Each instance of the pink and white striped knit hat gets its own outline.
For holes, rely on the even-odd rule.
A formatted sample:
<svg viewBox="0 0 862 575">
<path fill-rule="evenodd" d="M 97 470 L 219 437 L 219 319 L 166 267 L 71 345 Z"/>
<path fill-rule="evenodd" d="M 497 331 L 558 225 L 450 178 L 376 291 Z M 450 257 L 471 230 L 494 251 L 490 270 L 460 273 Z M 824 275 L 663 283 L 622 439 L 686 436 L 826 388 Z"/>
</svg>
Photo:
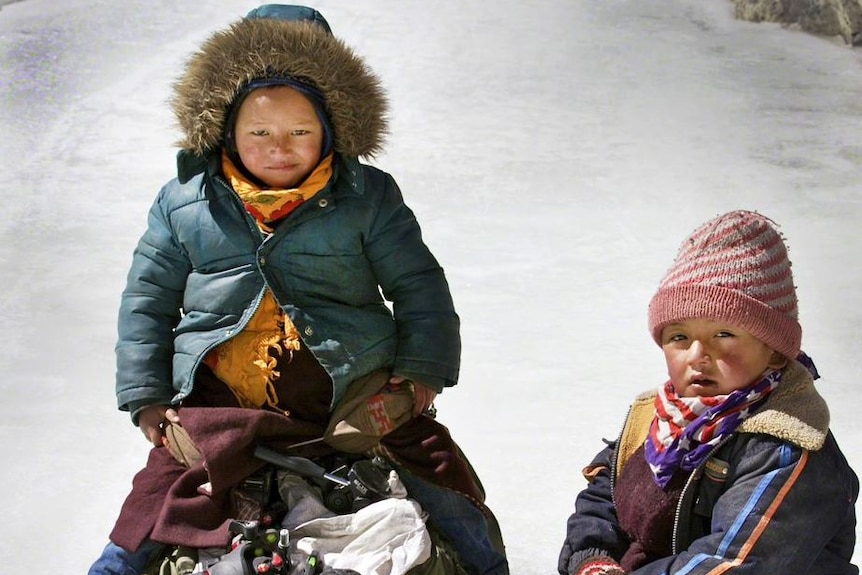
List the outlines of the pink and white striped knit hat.
<svg viewBox="0 0 862 575">
<path fill-rule="evenodd" d="M 653 338 L 660 346 L 662 329 L 669 324 L 687 319 L 704 318 L 727 322 L 745 329 L 773 349 L 792 359 L 800 352 L 802 330 L 798 321 L 797 298 L 786 247 L 781 236 L 769 219 L 757 213 L 746 211 L 733 211 L 720 216 L 700 226 L 683 242 L 674 262 L 662 280 L 649 305 L 649 328 Z"/>
</svg>

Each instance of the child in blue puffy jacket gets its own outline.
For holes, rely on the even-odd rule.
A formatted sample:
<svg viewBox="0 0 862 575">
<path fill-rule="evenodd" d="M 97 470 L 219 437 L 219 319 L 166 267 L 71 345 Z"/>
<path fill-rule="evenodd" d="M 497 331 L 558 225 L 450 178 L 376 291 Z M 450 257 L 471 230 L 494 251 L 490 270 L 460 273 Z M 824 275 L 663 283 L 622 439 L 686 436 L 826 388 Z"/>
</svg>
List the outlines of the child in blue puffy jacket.
<svg viewBox="0 0 862 575">
<path fill-rule="evenodd" d="M 191 441 L 210 449 L 213 437 L 197 435 L 207 419 L 195 410 L 232 407 L 278 415 L 276 424 L 295 433 L 295 444 L 315 446 L 310 455 L 326 455 L 332 415 L 347 398 L 409 393 L 410 405 L 399 414 L 368 406 L 374 441 L 356 449 L 368 455 L 383 455 L 396 467 L 411 495 L 430 513 L 429 521 L 454 550 L 469 573 L 509 573 L 501 540 L 478 478 L 444 426 L 434 419 L 434 396 L 457 382 L 460 357 L 459 321 L 442 268 L 422 240 L 419 226 L 391 175 L 358 160 L 381 152 L 386 129 L 386 98 L 379 81 L 354 52 L 333 35 L 326 20 L 315 10 L 298 6 L 264 5 L 224 30 L 214 33 L 191 58 L 174 88 L 172 105 L 183 135 L 176 177 L 161 190 L 150 212 L 148 226 L 135 251 L 120 309 L 117 354 L 117 399 L 154 447 L 146 468 L 138 474 L 102 557 L 94 565 L 90 574 L 137 572 L 167 545 L 214 545 L 229 538 L 215 503 L 198 507 L 192 522 L 171 511 L 187 471 L 164 450 L 166 430 L 186 428 Z M 212 474 L 219 472 L 218 456 L 201 464 Z M 236 412 L 212 411 L 212 418 Z"/>
</svg>

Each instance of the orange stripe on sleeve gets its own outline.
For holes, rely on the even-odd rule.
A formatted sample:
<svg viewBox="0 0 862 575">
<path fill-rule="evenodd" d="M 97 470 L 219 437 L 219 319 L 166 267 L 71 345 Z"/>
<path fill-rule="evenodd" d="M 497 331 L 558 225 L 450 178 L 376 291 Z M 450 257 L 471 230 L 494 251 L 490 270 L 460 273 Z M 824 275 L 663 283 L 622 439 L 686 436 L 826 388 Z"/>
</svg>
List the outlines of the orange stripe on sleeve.
<svg viewBox="0 0 862 575">
<path fill-rule="evenodd" d="M 736 558 L 731 561 L 724 562 L 709 571 L 706 575 L 720 575 L 737 566 L 744 562 L 751 550 L 757 542 L 771 521 L 774 515 L 783 502 L 790 490 L 795 484 L 799 476 L 807 465 L 809 455 L 809 451 L 803 451 L 802 455 L 788 481 L 784 484 L 776 497 L 741 548 L 740 552 Z"/>
</svg>

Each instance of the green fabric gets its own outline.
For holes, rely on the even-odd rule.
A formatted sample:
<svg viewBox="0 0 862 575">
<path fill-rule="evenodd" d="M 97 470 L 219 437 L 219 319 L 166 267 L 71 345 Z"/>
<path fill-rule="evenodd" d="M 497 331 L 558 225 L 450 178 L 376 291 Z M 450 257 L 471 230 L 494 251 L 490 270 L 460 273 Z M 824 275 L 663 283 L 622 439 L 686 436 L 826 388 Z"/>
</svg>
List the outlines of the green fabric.
<svg viewBox="0 0 862 575">
<path fill-rule="evenodd" d="M 427 526 L 433 545 L 430 558 L 422 564 L 415 567 L 408 571 L 407 575 L 468 575 L 459 562 L 457 552 L 448 545 L 448 543 L 439 536 L 433 528 Z"/>
</svg>

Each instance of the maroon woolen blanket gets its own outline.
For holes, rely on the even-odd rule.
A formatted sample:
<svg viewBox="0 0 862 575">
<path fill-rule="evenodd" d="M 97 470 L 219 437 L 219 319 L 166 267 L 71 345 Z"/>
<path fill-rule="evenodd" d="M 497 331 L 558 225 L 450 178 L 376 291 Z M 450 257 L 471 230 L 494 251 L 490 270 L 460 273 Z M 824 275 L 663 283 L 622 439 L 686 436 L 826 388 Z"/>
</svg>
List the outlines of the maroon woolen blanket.
<svg viewBox="0 0 862 575">
<path fill-rule="evenodd" d="M 313 457 L 331 453 L 332 449 L 320 442 L 288 450 L 291 445 L 324 436 L 323 426 L 291 418 L 272 411 L 225 407 L 183 407 L 180 412 L 182 424 L 202 456 L 201 461 L 190 468 L 183 467 L 166 448 L 152 448 L 145 468 L 138 473 L 110 537 L 114 543 L 128 550 L 135 550 L 147 538 L 163 543 L 200 548 L 225 546 L 231 540 L 228 528 L 231 510 L 230 489 L 264 464 L 252 454 L 256 446 L 263 445 L 297 456 Z M 482 509 L 484 494 L 470 465 L 443 425 L 430 418 L 422 416 L 411 420 L 385 437 L 382 442 L 388 453 L 409 471 L 424 479 L 463 493 Z M 210 481 L 212 496 L 198 493 L 198 487 Z"/>
<path fill-rule="evenodd" d="M 164 448 L 152 448 L 146 467 L 135 476 L 131 492 L 124 503 L 111 536 L 112 541 L 123 548 L 133 550 L 147 537 L 163 543 L 196 547 L 223 547 L 229 540 L 230 488 L 262 466 L 264 462 L 254 457 L 253 450 L 260 443 L 278 449 L 313 438 L 321 437 L 324 429 L 317 425 L 289 418 L 271 411 L 236 408 L 191 407 L 180 410 L 182 424 L 202 456 L 201 462 L 186 469 Z M 197 488 L 208 481 L 212 485 L 212 497 L 199 493 Z M 311 456 L 320 454 L 307 450 L 290 450 L 291 455 Z"/>
</svg>

